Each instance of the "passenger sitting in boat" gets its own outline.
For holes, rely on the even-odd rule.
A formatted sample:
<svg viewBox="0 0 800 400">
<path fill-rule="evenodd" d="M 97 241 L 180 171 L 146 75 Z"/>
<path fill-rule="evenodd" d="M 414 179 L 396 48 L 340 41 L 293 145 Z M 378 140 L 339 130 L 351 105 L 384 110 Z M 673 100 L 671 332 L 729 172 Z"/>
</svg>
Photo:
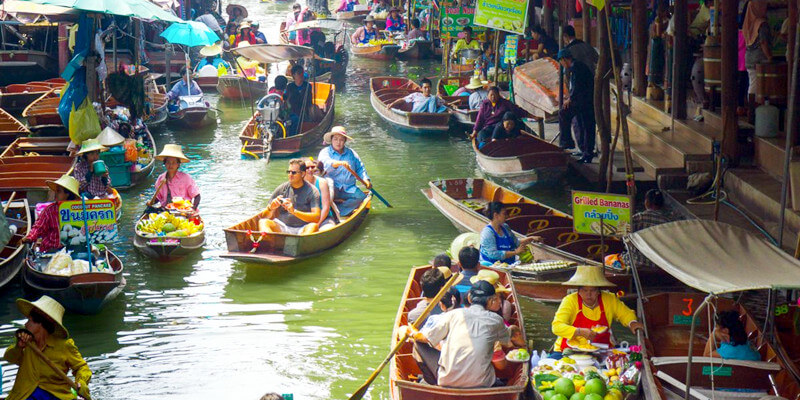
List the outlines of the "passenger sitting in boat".
<svg viewBox="0 0 800 400">
<path fill-rule="evenodd" d="M 211 66 L 218 71 L 221 66 L 227 71 L 231 69 L 231 65 L 221 57 L 222 49 L 221 45 L 217 44 L 203 47 L 200 51 L 200 55 L 206 57 L 196 64 L 195 71 L 196 73 L 206 66 Z"/>
<path fill-rule="evenodd" d="M 313 120 L 317 113 L 313 109 L 319 110 L 313 102 L 311 85 L 305 80 L 304 69 L 301 65 L 296 65 L 291 68 L 291 73 L 293 81 L 287 84 L 284 94 L 284 99 L 285 103 L 288 107 L 289 117 L 289 124 L 286 125 L 287 129 L 287 135 L 292 136 L 298 134 L 300 131 L 301 120 Z"/>
<path fill-rule="evenodd" d="M 750 346 L 743 323 L 739 319 L 740 315 L 737 311 L 732 310 L 717 313 L 715 317 L 715 324 L 713 333 L 706 343 L 704 352 L 704 356 L 709 357 L 716 357 L 726 359 L 752 361 L 761 361 L 761 355 Z"/>
<path fill-rule="evenodd" d="M 167 170 L 156 179 L 155 186 L 157 191 L 156 198 L 162 207 L 172 202 L 174 198 L 178 197 L 192 201 L 193 210 L 198 210 L 201 198 L 199 190 L 195 182 L 189 174 L 179 171 L 180 164 L 189 162 L 189 160 L 184 154 L 180 145 L 174 144 L 166 144 L 161 153 L 156 156 L 156 159 L 162 161 Z"/>
<path fill-rule="evenodd" d="M 259 22 L 256 21 L 251 23 L 251 26 L 252 32 L 255 38 L 256 42 L 255 44 L 268 44 L 267 40 L 263 32 L 259 31 L 260 26 Z"/>
<path fill-rule="evenodd" d="M 613 293 L 606 291 L 601 291 L 601 287 L 614 287 L 615 285 L 606 279 L 603 268 L 597 266 L 579 265 L 572 277 L 562 285 L 577 287 L 578 291 L 564 297 L 554 317 L 552 324 L 552 331 L 557 338 L 551 358 L 561 359 L 563 349 L 570 347 L 579 347 L 581 342 L 579 338 L 585 339 L 583 346 L 588 346 L 587 342 L 611 345 L 611 336 L 610 327 L 612 322 L 616 321 L 629 328 L 634 335 L 638 329 L 643 329 L 643 325 L 636 320 L 636 314 L 629 308 Z"/>
<path fill-rule="evenodd" d="M 239 28 L 239 33 L 236 37 L 233 44 L 234 47 L 238 47 L 241 42 L 247 42 L 251 45 L 257 44 L 257 41 L 252 31 L 250 24 L 246 22 L 242 22 Z"/>
<path fill-rule="evenodd" d="M 320 201 L 319 206 L 320 208 L 319 231 L 324 231 L 333 228 L 336 224 L 338 220 L 336 212 L 336 207 L 333 202 L 334 192 L 332 179 L 323 177 L 323 173 L 324 163 L 315 161 L 311 158 L 303 158 L 306 166 L 305 180 L 316 188 L 320 195 Z"/>
<path fill-rule="evenodd" d="M 488 83 L 488 81 L 481 81 L 479 77 L 474 77 L 474 75 L 471 79 L 469 84 L 464 87 L 471 92 L 468 99 L 468 106 L 470 110 L 479 110 L 485 99 L 488 99 L 488 91 L 485 87 Z"/>
<path fill-rule="evenodd" d="M 533 242 L 538 237 L 527 237 L 520 240 L 515 235 L 511 229 L 506 223 L 508 216 L 508 212 L 503 203 L 499 202 L 490 202 L 487 206 L 485 214 L 491 221 L 480 233 L 480 263 L 486 266 L 490 266 L 496 262 L 500 262 L 508 264 L 512 264 L 517 260 L 517 256 L 527 250 L 526 245 Z"/>
<path fill-rule="evenodd" d="M 365 182 L 368 190 L 372 185 L 363 162 L 355 151 L 346 146 L 346 142 L 353 139 L 348 136 L 344 126 L 334 126 L 331 131 L 326 133 L 323 138 L 325 143 L 330 143 L 330 145 L 322 149 L 318 156 L 318 160 L 323 163 L 326 174 L 334 181 L 334 200 L 337 204 L 341 218 L 349 215 L 359 207 L 366 197 L 365 193 L 356 186 L 356 177 L 347 169 L 349 168 Z"/>
<path fill-rule="evenodd" d="M 113 194 L 111 183 L 107 169 L 104 164 L 100 163 L 96 165 L 94 163 L 100 160 L 100 152 L 108 149 L 101 145 L 97 139 L 88 139 L 83 142 L 80 149 L 77 153 L 78 159 L 74 166 L 72 176 L 79 182 L 80 194 L 86 194 L 88 198 L 100 197 L 103 198 Z"/>
<path fill-rule="evenodd" d="M 385 30 L 394 33 L 404 32 L 406 28 L 406 25 L 403 18 L 400 14 L 400 9 L 397 7 L 392 7 L 386 19 L 386 23 Z"/>
<path fill-rule="evenodd" d="M 319 192 L 305 180 L 306 164 L 300 159 L 293 159 L 289 162 L 288 175 L 288 181 L 280 185 L 273 191 L 267 211 L 267 217 L 259 220 L 259 230 L 263 232 L 270 232 L 296 234 L 309 234 L 317 231 L 321 213 L 319 204 L 321 203 Z"/>
<path fill-rule="evenodd" d="M 459 57 L 459 53 L 463 50 L 470 49 L 481 50 L 480 43 L 472 37 L 473 31 L 472 27 L 468 26 L 465 26 L 462 31 L 464 36 L 458 40 L 453 48 L 452 53 L 452 57 L 457 59 Z"/>
<path fill-rule="evenodd" d="M 364 19 L 364 25 L 358 28 L 351 36 L 351 43 L 356 44 L 360 43 L 362 44 L 366 44 L 370 42 L 370 40 L 377 39 L 379 33 L 377 29 L 374 25 L 374 18 L 371 14 Z"/>
<path fill-rule="evenodd" d="M 447 279 L 444 276 L 444 271 L 450 269 L 443 267 L 437 267 L 424 272 L 420 280 L 420 285 L 423 299 L 417 303 L 416 307 L 408 312 L 407 316 L 409 324 L 413 324 L 420 317 L 427 306 L 436 296 L 441 289 L 445 284 Z M 444 311 L 439 304 L 433 308 L 429 316 L 440 314 Z"/>
<path fill-rule="evenodd" d="M 409 333 L 410 338 L 416 342 L 427 343 L 434 345 L 441 343 L 441 353 L 435 365 L 430 358 L 422 358 L 429 369 L 437 371 L 436 385 L 455 388 L 473 388 L 499 386 L 505 383 L 496 379 L 495 372 L 492 362 L 495 345 L 498 341 L 503 347 L 526 346 L 518 326 L 514 325 L 507 327 L 502 318 L 495 313 L 501 307 L 500 297 L 495 291 L 495 287 L 487 282 L 480 280 L 472 285 L 468 297 L 471 304 L 469 308 L 459 308 L 441 315 L 432 328 L 417 331 L 410 325 L 399 330 L 400 336 Z"/>
<path fill-rule="evenodd" d="M 406 36 L 406 39 L 410 41 L 415 40 L 426 40 L 427 38 L 425 32 L 420 29 L 421 23 L 418 18 L 414 18 L 410 21 L 413 29 L 410 30 Z"/>
<path fill-rule="evenodd" d="M 491 141 L 506 139 L 512 139 L 521 136 L 520 125 L 515 114 L 511 112 L 506 112 L 504 115 L 501 123 L 496 125 L 492 134 Z M 487 143 L 483 142 L 479 144 L 479 148 Z"/>
<path fill-rule="evenodd" d="M 76 397 L 70 385 L 62 379 L 55 369 L 66 372 L 71 370 L 78 388 L 77 395 L 83 398 L 90 398 L 89 383 L 92 373 L 63 324 L 64 307 L 54 299 L 48 296 L 43 296 L 32 303 L 24 299 L 16 299 L 16 305 L 20 312 L 27 317 L 24 328 L 16 331 L 16 342 L 7 348 L 3 357 L 8 362 L 19 366 L 13 386 L 6 399 L 11 400 L 40 399 L 44 400 L 71 399 Z M 45 357 L 41 359 L 35 352 L 26 350 L 26 346 L 36 346 Z M 46 358 L 56 366 L 47 365 Z"/>
<path fill-rule="evenodd" d="M 360 4 L 358 0 L 342 0 L 339 6 L 336 11 L 338 12 L 342 12 L 344 11 L 349 12 L 353 11 L 355 6 Z"/>
<path fill-rule="evenodd" d="M 432 82 L 427 78 L 423 78 L 420 82 L 422 92 L 414 92 L 404 97 L 399 98 L 389 105 L 389 108 L 393 108 L 398 104 L 403 102 L 412 104 L 412 113 L 443 113 L 447 111 L 443 100 L 435 94 L 432 94 Z"/>
<path fill-rule="evenodd" d="M 452 260 L 445 252 L 434 257 L 432 264 L 435 267 L 445 267 L 449 270 L 452 266 Z"/>
<path fill-rule="evenodd" d="M 458 260 L 461 267 L 461 275 L 464 276 L 464 284 L 454 286 L 459 290 L 460 293 L 464 294 L 468 292 L 471 286 L 470 279 L 478 274 L 478 268 L 480 255 L 479 250 L 472 246 L 465 246 L 458 252 Z"/>
<path fill-rule="evenodd" d="M 477 138 L 479 143 L 488 141 L 493 133 L 496 125 L 502 122 L 502 118 L 507 112 L 511 112 L 517 115 L 522 115 L 522 111 L 516 106 L 508 100 L 501 97 L 499 87 L 493 86 L 488 89 L 487 99 L 481 105 L 478 112 L 471 137 Z"/>
<path fill-rule="evenodd" d="M 266 79 L 266 72 L 262 66 L 256 61 L 248 58 L 240 54 L 235 60 L 237 68 L 239 69 L 239 74 L 251 80 L 257 80 L 263 83 Z M 237 48 L 244 48 L 251 45 L 247 42 L 240 42 Z"/>
<path fill-rule="evenodd" d="M 197 95 L 202 95 L 203 93 L 197 82 L 192 79 L 191 75 L 192 73 L 190 69 L 184 68 L 181 73 L 182 79 L 175 83 L 171 89 L 167 94 L 167 97 L 173 102 L 177 100 L 182 96 Z M 187 81 L 189 82 L 189 86 L 187 86 Z"/>
<path fill-rule="evenodd" d="M 269 88 L 268 94 L 278 94 L 283 98 L 288 83 L 288 79 L 285 75 L 280 75 L 275 78 L 273 87 Z"/>
<path fill-rule="evenodd" d="M 502 294 L 509 293 L 510 289 L 506 288 L 500 281 L 500 276 L 496 271 L 489 269 L 480 269 L 476 275 L 470 278 L 470 284 L 473 284 L 478 281 L 481 280 L 488 282 L 494 286 L 496 292 Z M 501 295 L 501 307 L 496 311 L 505 321 L 509 321 L 513 312 L 513 306 Z"/>
<path fill-rule="evenodd" d="M 41 239 L 39 246 L 40 252 L 48 252 L 56 250 L 62 247 L 60 240 L 60 233 L 58 209 L 61 202 L 66 201 L 75 200 L 79 198 L 79 184 L 76 179 L 68 175 L 64 175 L 55 181 L 47 181 L 47 185 L 54 192 L 54 200 L 42 210 L 28 234 L 22 238 L 22 243 L 31 243 Z"/>
</svg>

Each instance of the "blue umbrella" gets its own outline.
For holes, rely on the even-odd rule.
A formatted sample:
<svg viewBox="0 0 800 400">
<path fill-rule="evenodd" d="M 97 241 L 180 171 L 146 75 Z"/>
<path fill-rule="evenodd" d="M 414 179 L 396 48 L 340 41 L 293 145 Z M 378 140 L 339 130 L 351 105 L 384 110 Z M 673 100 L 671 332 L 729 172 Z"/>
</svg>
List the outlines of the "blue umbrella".
<svg viewBox="0 0 800 400">
<path fill-rule="evenodd" d="M 220 40 L 216 33 L 203 23 L 195 21 L 187 21 L 179 23 L 175 23 L 171 25 L 159 35 L 170 43 L 184 45 L 188 47 L 212 45 Z M 185 51 L 187 71 L 190 67 L 189 58 L 189 52 Z M 187 77 L 187 93 L 191 94 L 191 85 Z"/>
</svg>

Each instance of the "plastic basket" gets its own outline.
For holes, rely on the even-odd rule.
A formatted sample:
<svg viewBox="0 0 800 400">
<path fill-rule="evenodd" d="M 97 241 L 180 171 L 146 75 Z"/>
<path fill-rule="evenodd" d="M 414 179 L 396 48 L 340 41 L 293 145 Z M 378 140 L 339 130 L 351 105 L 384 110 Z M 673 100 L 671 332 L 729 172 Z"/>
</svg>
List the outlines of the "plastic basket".
<svg viewBox="0 0 800 400">
<path fill-rule="evenodd" d="M 104 161 L 109 167 L 121 165 L 125 163 L 125 149 L 121 146 L 115 146 L 106 151 L 100 153 L 100 159 Z"/>
<path fill-rule="evenodd" d="M 131 177 L 130 168 L 133 163 L 127 162 L 123 162 L 122 164 L 116 165 L 108 165 L 109 172 L 109 176 L 111 180 L 111 185 L 115 187 L 120 187 L 129 186 L 131 183 Z M 124 152 L 123 155 L 124 158 Z"/>
</svg>

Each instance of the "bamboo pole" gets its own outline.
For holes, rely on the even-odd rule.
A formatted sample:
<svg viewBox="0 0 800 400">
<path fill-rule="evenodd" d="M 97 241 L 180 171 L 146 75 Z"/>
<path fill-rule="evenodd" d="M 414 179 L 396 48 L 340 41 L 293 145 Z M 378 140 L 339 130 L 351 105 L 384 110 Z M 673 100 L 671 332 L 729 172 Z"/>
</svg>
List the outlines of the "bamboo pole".
<svg viewBox="0 0 800 400">
<path fill-rule="evenodd" d="M 793 145 L 795 138 L 797 126 L 791 122 L 795 120 L 797 109 L 798 61 L 800 58 L 800 46 L 796 45 L 794 49 L 791 77 L 791 83 L 789 97 L 789 103 L 787 113 L 787 130 L 785 144 L 784 166 L 783 170 L 784 174 L 781 191 L 781 203 L 780 216 L 778 229 L 778 244 L 782 247 L 785 221 L 785 215 L 787 204 L 787 196 L 789 177 L 789 169 L 791 161 Z M 800 43 L 800 29 L 795 29 L 795 43 Z"/>
<path fill-rule="evenodd" d="M 497 86 L 498 84 L 498 79 L 500 67 L 499 62 L 499 51 L 500 31 L 495 29 L 495 34 L 494 53 L 495 57 L 494 58 L 494 85 Z"/>
</svg>

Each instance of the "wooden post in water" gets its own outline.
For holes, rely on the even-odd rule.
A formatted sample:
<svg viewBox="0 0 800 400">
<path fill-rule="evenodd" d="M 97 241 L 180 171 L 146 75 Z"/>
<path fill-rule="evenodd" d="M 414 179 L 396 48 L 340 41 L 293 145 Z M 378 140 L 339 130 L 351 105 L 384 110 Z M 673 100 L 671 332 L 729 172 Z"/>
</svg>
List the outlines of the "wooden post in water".
<svg viewBox="0 0 800 400">
<path fill-rule="evenodd" d="M 633 1 L 631 6 L 632 8 L 632 33 L 631 31 L 632 49 L 633 87 L 633 95 L 640 97 L 644 97 L 646 93 L 647 82 L 646 71 L 648 39 L 647 26 L 647 2 L 643 1 Z"/>
<path fill-rule="evenodd" d="M 582 40 L 591 46 L 591 20 L 588 5 L 585 0 L 581 0 L 582 18 Z"/>
<path fill-rule="evenodd" d="M 675 29 L 673 42 L 672 89 L 672 117 L 676 119 L 686 119 L 686 83 L 688 79 L 687 68 L 687 58 L 689 55 L 687 50 L 688 22 L 688 11 L 687 0 L 675 0 L 674 7 L 674 23 Z"/>
<path fill-rule="evenodd" d="M 69 62 L 68 36 L 67 29 L 67 24 L 61 21 L 58 25 L 58 53 L 59 73 L 63 72 Z"/>
<path fill-rule="evenodd" d="M 737 41 L 738 35 L 737 12 L 728 12 L 728 10 L 738 10 L 739 0 L 718 0 L 725 12 L 721 13 L 721 18 L 717 18 L 721 25 L 721 102 L 722 136 L 721 147 L 722 153 L 730 162 L 734 162 L 738 156 L 737 151 L 738 122 L 736 117 L 737 99 L 737 68 L 738 50 Z M 676 84 L 683 81 L 675 80 Z"/>
<path fill-rule="evenodd" d="M 612 179 L 613 163 L 613 152 L 611 145 L 610 105 L 607 105 L 609 96 L 609 77 L 610 55 L 609 42 L 607 38 L 607 29 L 605 25 L 605 10 L 598 10 L 597 17 L 597 44 L 599 55 L 594 80 L 594 109 L 600 147 L 598 177 L 598 190 L 604 190 L 609 193 Z M 584 12 L 588 11 L 584 7 Z"/>
<path fill-rule="evenodd" d="M 499 62 L 499 51 L 500 31 L 495 29 L 495 34 L 494 53 L 495 57 L 494 58 L 494 82 L 493 80 L 495 86 L 499 86 L 498 80 L 500 67 Z"/>
<path fill-rule="evenodd" d="M 169 43 L 164 43 L 165 66 L 165 85 L 169 91 L 171 80 L 171 64 L 172 48 Z"/>
</svg>

